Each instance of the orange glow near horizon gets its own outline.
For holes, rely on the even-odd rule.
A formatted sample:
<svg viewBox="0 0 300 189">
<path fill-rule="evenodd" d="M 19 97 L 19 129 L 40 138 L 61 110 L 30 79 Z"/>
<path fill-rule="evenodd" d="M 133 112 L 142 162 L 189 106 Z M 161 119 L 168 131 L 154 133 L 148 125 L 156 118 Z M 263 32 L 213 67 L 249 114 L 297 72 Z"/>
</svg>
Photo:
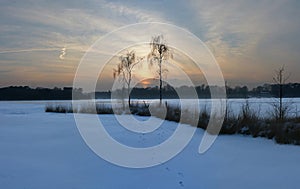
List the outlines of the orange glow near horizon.
<svg viewBox="0 0 300 189">
<path fill-rule="evenodd" d="M 143 88 L 145 88 L 149 87 L 150 83 L 151 85 L 150 81 L 146 80 L 143 80 L 142 82 L 141 80 L 141 84 Z"/>
</svg>

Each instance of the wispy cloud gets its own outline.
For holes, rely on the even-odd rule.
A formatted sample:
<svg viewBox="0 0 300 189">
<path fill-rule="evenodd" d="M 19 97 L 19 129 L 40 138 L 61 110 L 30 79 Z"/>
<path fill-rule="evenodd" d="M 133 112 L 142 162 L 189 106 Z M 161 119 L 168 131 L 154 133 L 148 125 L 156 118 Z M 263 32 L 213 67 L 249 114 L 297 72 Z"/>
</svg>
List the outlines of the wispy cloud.
<svg viewBox="0 0 300 189">
<path fill-rule="evenodd" d="M 138 22 L 154 22 L 163 21 L 162 17 L 162 13 L 159 12 L 154 10 L 150 11 L 145 7 L 143 8 L 132 7 L 124 5 L 125 4 L 117 3 L 110 2 L 106 4 L 104 4 L 104 6 L 113 11 L 117 13 L 119 16 L 124 17 L 127 19 L 130 17 L 135 18 L 131 21 Z"/>
</svg>

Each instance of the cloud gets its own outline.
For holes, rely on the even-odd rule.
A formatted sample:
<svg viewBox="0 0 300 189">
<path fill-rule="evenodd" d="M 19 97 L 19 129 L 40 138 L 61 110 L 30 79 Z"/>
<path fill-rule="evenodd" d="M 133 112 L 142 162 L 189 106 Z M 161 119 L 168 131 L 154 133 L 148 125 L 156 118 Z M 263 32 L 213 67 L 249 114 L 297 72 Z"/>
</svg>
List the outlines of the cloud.
<svg viewBox="0 0 300 189">
<path fill-rule="evenodd" d="M 190 8 L 195 15 L 194 18 L 197 22 L 197 26 L 190 28 L 195 32 L 200 31 L 202 38 L 216 57 L 220 64 L 225 75 L 232 80 L 244 80 L 244 82 L 267 82 L 270 75 L 268 71 L 272 67 L 277 67 L 283 64 L 288 64 L 287 67 L 296 70 L 300 68 L 294 64 L 300 59 L 299 50 L 300 52 L 300 40 L 298 36 L 300 32 L 300 24 L 298 20 L 300 16 L 299 7 L 300 9 L 300 3 L 296 1 L 269 0 L 260 1 L 235 0 L 228 2 L 218 0 L 214 1 L 194 0 L 189 1 Z"/>
<path fill-rule="evenodd" d="M 105 4 L 104 5 L 104 6 L 113 11 L 120 15 L 119 16 L 123 17 L 125 16 L 128 20 L 128 17 L 132 17 L 134 18 L 133 21 L 137 23 L 138 22 L 154 22 L 163 21 L 162 14 L 157 11 L 150 11 L 144 7 L 145 8 L 139 8 L 131 6 L 126 6 L 123 4 L 110 2 Z"/>
<path fill-rule="evenodd" d="M 273 1 L 264 1 L 256 2 L 241 0 L 243 1 L 237 1 L 237 0 L 230 3 L 226 3 L 222 1 L 218 1 L 218 5 L 209 5 L 199 12 L 200 16 L 206 24 L 208 29 L 206 37 L 208 41 L 218 38 L 225 43 L 231 48 L 238 48 L 241 50 L 252 50 L 258 46 L 267 37 L 277 38 L 283 33 L 286 35 L 290 35 L 292 31 L 299 31 L 300 25 L 297 21 L 297 14 L 300 16 L 296 11 L 294 3 L 288 3 L 289 1 L 283 1 L 279 0 Z M 215 11 L 209 11 L 211 6 L 216 6 Z M 291 38 L 296 37 L 292 35 Z"/>
</svg>

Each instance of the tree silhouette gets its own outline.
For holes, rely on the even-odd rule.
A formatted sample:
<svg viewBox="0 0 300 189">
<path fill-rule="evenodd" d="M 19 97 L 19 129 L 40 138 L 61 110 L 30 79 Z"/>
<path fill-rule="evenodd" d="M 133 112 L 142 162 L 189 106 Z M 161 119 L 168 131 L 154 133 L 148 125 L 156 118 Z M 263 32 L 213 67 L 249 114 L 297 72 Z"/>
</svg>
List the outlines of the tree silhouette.
<svg viewBox="0 0 300 189">
<path fill-rule="evenodd" d="M 125 55 L 121 55 L 119 58 L 119 64 L 118 64 L 116 69 L 113 69 L 113 77 L 116 78 L 117 76 L 121 76 L 121 81 L 122 81 L 127 85 L 127 89 L 128 101 L 129 106 L 131 106 L 131 99 L 130 95 L 132 76 L 134 67 L 139 63 L 140 63 L 143 58 L 141 58 L 137 57 L 135 51 L 131 50 L 133 51 L 128 51 Z"/>
<path fill-rule="evenodd" d="M 150 63 L 150 66 L 154 66 L 152 65 L 157 64 L 158 68 L 159 82 L 159 87 L 160 101 L 160 105 L 162 101 L 162 74 L 168 70 L 162 68 L 162 63 L 170 58 L 172 58 L 172 54 L 169 47 L 164 39 L 163 35 L 153 36 L 150 42 L 150 46 L 151 50 L 147 58 Z"/>
<path fill-rule="evenodd" d="M 287 106 L 283 106 L 283 86 L 286 82 L 289 79 L 290 75 L 286 76 L 285 71 L 285 69 L 284 64 L 282 67 L 276 70 L 275 71 L 275 76 L 273 78 L 273 82 L 274 80 L 275 84 L 279 86 L 279 91 L 278 95 L 279 101 L 279 106 L 277 105 L 274 106 L 276 115 L 277 118 L 282 121 L 284 119 L 285 115 L 287 112 L 288 107 Z"/>
</svg>

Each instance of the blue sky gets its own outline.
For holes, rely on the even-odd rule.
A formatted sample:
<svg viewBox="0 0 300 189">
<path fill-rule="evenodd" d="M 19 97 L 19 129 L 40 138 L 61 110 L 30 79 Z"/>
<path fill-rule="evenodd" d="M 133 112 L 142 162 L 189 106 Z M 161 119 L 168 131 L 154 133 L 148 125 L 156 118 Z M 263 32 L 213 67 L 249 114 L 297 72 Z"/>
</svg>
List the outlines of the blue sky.
<svg viewBox="0 0 300 189">
<path fill-rule="evenodd" d="M 300 82 L 300 77 L 298 73 L 300 66 L 300 21 L 300 2 L 295 0 L 234 0 L 230 1 L 214 0 L 210 1 L 204 0 L 173 1 L 169 0 L 161 1 L 135 1 L 123 0 L 116 1 L 94 0 L 55 0 L 51 1 L 41 0 L 24 0 L 20 1 L 0 0 L 0 62 L 1 66 L 0 75 L 0 86 L 15 85 L 44 86 L 48 87 L 72 85 L 73 77 L 80 60 L 88 48 L 98 39 L 107 33 L 125 25 L 143 22 L 163 22 L 177 25 L 188 30 L 204 41 L 216 58 L 228 83 L 232 85 L 246 84 L 250 86 L 270 82 L 275 69 L 285 63 L 287 71 L 291 73 L 290 82 Z"/>
</svg>

